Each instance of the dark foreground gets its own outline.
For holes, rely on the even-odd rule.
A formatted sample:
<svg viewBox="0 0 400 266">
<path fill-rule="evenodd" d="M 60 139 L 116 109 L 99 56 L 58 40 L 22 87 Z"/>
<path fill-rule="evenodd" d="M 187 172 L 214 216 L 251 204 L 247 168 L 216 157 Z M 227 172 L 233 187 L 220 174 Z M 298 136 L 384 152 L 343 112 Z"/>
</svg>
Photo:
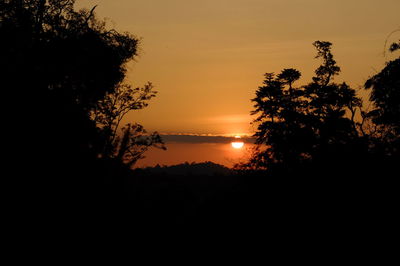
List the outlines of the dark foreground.
<svg viewBox="0 0 400 266">
<path fill-rule="evenodd" d="M 391 171 L 379 172 L 365 171 L 356 176 L 339 175 L 332 169 L 320 175 L 314 168 L 314 174 L 294 173 L 284 175 L 260 172 L 217 172 L 219 174 L 173 173 L 158 171 L 120 169 L 116 171 L 110 171 L 110 165 L 100 164 L 97 178 L 87 182 L 76 177 L 74 183 L 70 179 L 58 180 L 40 185 L 36 184 L 20 190 L 12 203 L 13 208 L 11 233 L 15 242 L 23 239 L 33 253 L 45 246 L 46 254 L 53 254 L 59 262 L 66 254 L 76 254 L 69 249 L 85 251 L 92 249 L 99 251 L 106 247 L 138 253 L 136 246 L 152 254 L 150 258 L 157 257 L 160 251 L 174 250 L 171 256 L 179 257 L 188 250 L 207 255 L 211 249 L 219 253 L 227 249 L 229 258 L 234 258 L 248 248 L 259 254 L 280 252 L 277 257 L 298 259 L 297 255 L 302 253 L 305 257 L 324 256 L 325 261 L 331 261 L 339 254 L 356 254 L 355 249 L 373 249 L 380 248 L 390 252 L 394 247 L 389 240 L 395 237 L 397 231 L 398 187 Z M 197 261 L 197 256 L 191 259 Z"/>
<path fill-rule="evenodd" d="M 384 223 L 388 225 L 394 221 L 391 217 L 395 215 L 398 186 L 395 182 L 394 172 L 382 172 L 371 179 L 372 173 L 360 172 L 359 176 L 337 175 L 332 171 L 308 176 L 303 173 L 293 173 L 289 175 L 268 174 L 261 172 L 228 172 L 221 174 L 173 174 L 162 172 L 153 172 L 139 169 L 106 175 L 106 179 L 89 184 L 84 182 L 71 184 L 66 179 L 64 183 L 59 182 L 41 187 L 34 186 L 36 191 L 30 191 L 31 199 L 24 203 L 30 219 L 46 229 L 80 230 L 105 230 L 111 228 L 139 233 L 162 231 L 183 231 L 188 234 L 202 232 L 231 232 L 249 234 L 269 230 L 273 233 L 282 232 L 302 232 L 320 230 L 333 234 L 345 231 L 356 233 Z"/>
</svg>

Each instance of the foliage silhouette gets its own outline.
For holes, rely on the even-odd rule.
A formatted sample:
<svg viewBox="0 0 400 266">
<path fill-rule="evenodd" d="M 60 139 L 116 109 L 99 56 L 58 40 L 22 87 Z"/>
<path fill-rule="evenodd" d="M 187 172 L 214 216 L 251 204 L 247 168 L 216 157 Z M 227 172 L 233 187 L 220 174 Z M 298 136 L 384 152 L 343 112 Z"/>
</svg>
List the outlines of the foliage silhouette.
<svg viewBox="0 0 400 266">
<path fill-rule="evenodd" d="M 151 83 L 147 83 L 143 88 L 138 88 L 132 89 L 130 85 L 124 84 L 117 87 L 114 92 L 107 94 L 96 106 L 92 111 L 92 117 L 100 131 L 104 142 L 103 147 L 98 156 L 101 158 L 114 158 L 132 167 L 138 160 L 143 158 L 143 154 L 152 146 L 166 150 L 166 148 L 160 136 L 156 131 L 148 135 L 145 129 L 139 124 L 129 124 L 120 129 L 120 123 L 123 119 L 130 111 L 142 109 L 148 106 L 148 101 L 152 99 L 156 94 Z M 119 128 L 122 133 L 118 133 Z"/>
<path fill-rule="evenodd" d="M 253 121 L 259 126 L 255 135 L 258 146 L 252 158 L 245 168 L 269 168 L 278 166 L 287 169 L 296 169 L 298 166 L 318 160 L 323 161 L 330 161 L 348 148 L 345 147 L 354 143 L 359 136 L 359 130 L 357 130 L 357 124 L 354 119 L 356 111 L 362 104 L 361 99 L 356 96 L 355 90 L 351 88 L 345 83 L 338 84 L 331 81 L 340 71 L 340 67 L 336 63 L 331 52 L 331 43 L 327 42 L 317 41 L 312 44 L 317 50 L 317 58 L 322 58 L 322 65 L 316 69 L 312 82 L 302 87 L 293 87 L 293 83 L 301 77 L 301 73 L 294 69 L 284 69 L 280 74 L 266 73 L 264 83 L 256 92 L 256 96 L 253 100 L 255 109 L 251 114 L 259 116 Z M 350 114 L 349 118 L 346 114 Z"/>
<path fill-rule="evenodd" d="M 29 116 L 34 118 L 26 121 L 39 147 L 31 147 L 31 150 L 40 151 L 44 161 L 51 160 L 46 165 L 58 164 L 69 165 L 74 165 L 79 162 L 79 156 L 83 160 L 94 157 L 96 153 L 96 128 L 89 116 L 89 112 L 107 92 L 112 92 L 123 79 L 125 74 L 125 63 L 136 55 L 137 39 L 127 34 L 121 34 L 113 30 L 107 30 L 103 22 L 98 21 L 92 11 L 83 10 L 77 12 L 73 10 L 74 1 L 9 1 L 5 2 L 1 14 L 0 34 L 3 40 L 0 49 L 2 59 L 1 72 L 3 74 L 2 85 L 11 96 L 18 97 L 23 102 L 22 109 L 17 111 L 23 116 Z"/>
<path fill-rule="evenodd" d="M 118 210 L 123 188 L 124 177 L 128 176 L 129 168 L 125 163 L 131 165 L 140 158 L 149 146 L 163 146 L 160 136 L 156 133 L 148 135 L 139 124 L 125 126 L 120 135 L 116 133 L 121 120 L 127 111 L 144 108 L 155 94 L 150 83 L 143 88 L 132 89 L 124 83 L 126 64 L 137 55 L 138 39 L 128 33 L 121 33 L 113 29 L 108 29 L 106 23 L 96 18 L 95 9 L 75 11 L 74 0 L 17 0 L 0 2 L 0 72 L 1 76 L 0 83 L 4 99 L 13 104 L 5 111 L 10 114 L 5 123 L 9 125 L 8 136 L 3 139 L 9 159 L 10 175 L 20 175 L 24 180 L 17 189 L 21 200 L 28 208 L 32 217 L 59 219 L 63 223 L 72 224 L 71 220 L 78 218 L 83 220 L 93 215 L 93 219 L 100 214 Z M 115 106 L 107 104 L 113 99 L 117 99 Z M 93 116 L 97 109 L 97 121 Z M 68 217 L 63 220 L 56 217 Z M 53 226 L 61 226 L 57 222 Z"/>
<path fill-rule="evenodd" d="M 281 240 L 281 232 L 297 227 L 309 235 L 310 229 L 346 229 L 347 224 L 338 226 L 364 210 L 365 218 L 354 222 L 357 228 L 375 214 L 370 208 L 393 212 L 393 205 L 380 203 L 395 202 L 387 192 L 376 193 L 383 186 L 379 183 L 324 182 L 316 183 L 299 181 L 288 184 L 277 179 L 283 171 L 266 179 L 263 171 L 229 176 L 204 176 L 146 175 L 146 171 L 133 171 L 128 167 L 141 157 L 146 148 L 152 145 L 163 146 L 157 134 L 147 135 L 139 124 L 127 124 L 118 135 L 120 123 L 127 111 L 143 108 L 154 95 L 150 83 L 143 88 L 133 89 L 124 83 L 127 62 L 136 56 L 138 39 L 130 35 L 107 29 L 104 23 L 96 18 L 94 10 L 74 11 L 72 0 L 6 0 L 0 2 L 0 84 L 5 102 L 13 104 L 4 112 L 9 136 L 2 139 L 3 144 L 11 146 L 8 155 L 11 160 L 12 175 L 23 175 L 15 180 L 28 185 L 10 199 L 22 199 L 32 209 L 15 208 L 19 215 L 17 232 L 27 227 L 40 234 L 33 239 L 43 239 L 46 232 L 66 243 L 70 233 L 75 245 L 80 232 L 87 236 L 90 229 L 97 238 L 103 238 L 106 227 L 114 234 L 125 235 L 133 231 L 132 238 L 137 241 L 137 231 L 151 232 L 161 228 L 177 234 L 175 229 L 183 226 L 185 233 L 194 228 L 219 232 L 224 229 L 231 235 L 240 228 L 247 234 L 259 235 L 260 228 L 285 228 L 277 231 Z M 268 73 L 254 100 L 259 128 L 256 136 L 260 148 L 248 167 L 264 169 L 279 166 L 292 170 L 300 166 L 317 162 L 341 162 L 354 158 L 355 147 L 365 147 L 361 128 L 354 120 L 356 110 L 362 103 L 345 83 L 336 84 L 331 81 L 340 71 L 330 51 L 330 42 L 315 42 L 318 55 L 323 61 L 312 82 L 306 86 L 296 87 L 295 82 L 302 76 L 298 70 L 286 69 L 277 75 Z M 385 166 L 382 161 L 372 160 L 364 161 L 362 156 L 361 161 L 367 165 Z M 185 165 L 197 170 L 205 165 Z M 338 165 L 333 163 L 333 167 L 323 169 L 325 174 Z M 397 126 L 391 119 L 384 125 Z M 373 176 L 384 175 L 380 168 Z M 366 194 L 373 195 L 372 200 L 367 200 Z M 359 198 L 364 200 L 364 206 L 360 206 Z M 274 224 L 267 227 L 266 219 Z M 366 225 L 362 233 L 371 228 Z M 333 222 L 319 224 L 324 220 Z M 205 167 L 215 169 L 212 164 Z"/>
<path fill-rule="evenodd" d="M 395 155 L 400 156 L 400 56 L 395 59 L 388 62 L 384 68 L 380 72 L 369 79 L 365 84 L 365 89 L 370 89 L 370 100 L 374 105 L 375 109 L 365 114 L 366 118 L 371 119 L 375 126 L 376 124 L 374 135 L 376 139 L 374 143 L 377 149 L 383 148 L 383 149 L 386 154 Z M 397 43 L 393 43 L 389 50 L 394 52 L 400 49 L 400 41 Z"/>
<path fill-rule="evenodd" d="M 113 29 L 107 29 L 105 22 L 97 19 L 93 9 L 74 11 L 74 0 L 25 0 L 21 1 L 5 1 L 1 6 L 0 33 L 4 41 L 0 45 L 2 85 L 9 96 L 21 99 L 21 109 L 16 110 L 21 117 L 29 116 L 34 118 L 26 121 L 24 127 L 34 129 L 29 131 L 35 142 L 23 145 L 40 154 L 32 165 L 41 171 L 54 172 L 67 166 L 77 166 L 77 172 L 86 168 L 90 169 L 98 156 L 113 158 L 122 143 L 117 143 L 117 131 L 124 116 L 129 111 L 144 108 L 155 94 L 152 85 L 148 84 L 143 88 L 132 89 L 129 85 L 123 83 L 126 71 L 126 63 L 137 55 L 138 39 L 127 33 L 120 33 Z M 136 146 L 154 145 L 163 144 L 156 132 L 146 139 L 144 135 L 145 131 L 141 126 L 129 126 L 131 143 L 135 137 L 139 138 L 129 149 L 123 148 L 126 152 Z M 135 156 L 136 160 L 142 156 Z M 93 112 L 96 117 L 93 121 Z M 144 150 L 140 149 L 142 155 Z"/>
</svg>

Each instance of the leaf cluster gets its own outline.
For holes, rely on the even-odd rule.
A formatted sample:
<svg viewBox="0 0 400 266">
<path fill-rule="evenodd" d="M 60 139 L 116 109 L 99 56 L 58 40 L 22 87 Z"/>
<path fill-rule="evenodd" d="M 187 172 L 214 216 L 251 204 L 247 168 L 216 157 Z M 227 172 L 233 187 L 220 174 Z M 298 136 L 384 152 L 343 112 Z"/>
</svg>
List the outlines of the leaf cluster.
<svg viewBox="0 0 400 266">
<path fill-rule="evenodd" d="M 115 89 L 113 93 L 109 93 L 92 109 L 92 118 L 103 137 L 103 147 L 98 157 L 107 158 L 113 158 L 132 167 L 138 160 L 143 158 L 143 154 L 150 147 L 154 147 L 162 149 L 166 149 L 164 144 L 159 134 L 155 132 L 148 134 L 141 124 L 131 124 L 129 123 L 121 128 L 121 123 L 124 118 L 129 112 L 142 109 L 148 106 L 148 102 L 157 94 L 153 86 L 150 82 L 143 87 L 134 88 L 127 84 L 122 84 Z"/>
<path fill-rule="evenodd" d="M 295 69 L 284 69 L 277 75 L 270 73 L 265 74 L 264 84 L 256 92 L 256 97 L 252 100 L 255 104 L 252 114 L 257 116 L 254 121 L 258 129 L 255 135 L 258 146 L 250 163 L 258 167 L 266 167 L 276 164 L 283 164 L 291 167 L 314 159 L 321 156 L 330 146 L 339 145 L 345 145 L 358 136 L 357 125 L 354 119 L 356 110 L 361 107 L 361 99 L 356 96 L 356 92 L 345 83 L 338 84 L 331 81 L 340 71 L 340 67 L 336 63 L 331 52 L 331 43 L 318 41 L 313 44 L 317 50 L 317 58 L 322 59 L 322 64 L 317 69 L 311 83 L 298 87 L 293 86 L 294 82 L 300 79 L 302 73 Z"/>
<path fill-rule="evenodd" d="M 126 63 L 135 58 L 138 51 L 139 39 L 129 33 L 121 32 L 107 26 L 104 20 L 98 19 L 95 12 L 96 6 L 91 9 L 74 10 L 75 0 L 0 0 L 0 71 L 1 77 L 0 84 L 5 99 L 17 99 L 19 108 L 14 108 L 14 124 L 17 132 L 25 132 L 24 128 L 30 128 L 30 136 L 34 141 L 20 148 L 40 152 L 37 165 L 45 163 L 55 169 L 68 165 L 88 169 L 90 164 L 95 162 L 99 155 L 115 156 L 115 147 L 119 145 L 116 140 L 121 120 L 130 111 L 144 108 L 155 95 L 153 87 L 150 83 L 141 88 L 134 88 L 124 83 L 126 75 Z M 144 135 L 144 130 L 140 130 L 138 126 L 131 126 L 132 136 Z M 152 145 L 159 141 L 154 134 L 149 140 Z M 23 119 L 24 129 L 19 124 Z"/>
</svg>

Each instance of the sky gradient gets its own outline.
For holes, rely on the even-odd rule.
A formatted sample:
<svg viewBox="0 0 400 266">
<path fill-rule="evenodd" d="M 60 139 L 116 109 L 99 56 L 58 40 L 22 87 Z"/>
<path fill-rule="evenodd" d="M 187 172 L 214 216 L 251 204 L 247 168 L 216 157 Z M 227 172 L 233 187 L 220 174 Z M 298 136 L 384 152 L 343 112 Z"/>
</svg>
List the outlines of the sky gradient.
<svg viewBox="0 0 400 266">
<path fill-rule="evenodd" d="M 128 120 L 140 121 L 148 130 L 156 130 L 166 133 L 196 133 L 231 134 L 252 132 L 250 112 L 252 108 L 250 100 L 263 79 L 263 74 L 267 72 L 278 72 L 284 68 L 294 67 L 302 71 L 303 77 L 299 84 L 308 82 L 319 62 L 314 59 L 315 51 L 311 44 L 317 39 L 333 42 L 333 52 L 343 71 L 337 81 L 344 80 L 355 88 L 360 87 L 368 77 L 380 69 L 387 59 L 383 55 L 385 41 L 389 34 L 400 27 L 399 14 L 400 0 L 222 0 L 119 0 L 115 1 L 103 0 L 77 0 L 77 7 L 91 7 L 98 4 L 96 11 L 99 17 L 108 18 L 110 26 L 122 31 L 127 31 L 142 39 L 139 56 L 136 61 L 129 64 L 128 81 L 138 85 L 151 81 L 159 92 L 158 96 L 152 101 L 147 109 L 129 115 Z M 399 36 L 393 35 L 391 41 Z"/>
<path fill-rule="evenodd" d="M 398 39 L 400 33 L 395 33 L 388 38 L 390 33 L 400 28 L 400 0 L 203 0 L 77 0 L 77 6 L 90 8 L 97 4 L 96 12 L 100 18 L 107 18 L 110 26 L 120 31 L 128 31 L 141 39 L 139 54 L 135 62 L 128 63 L 128 82 L 140 86 L 150 80 L 159 92 L 146 109 L 128 114 L 125 122 L 140 122 L 150 131 L 156 131 L 166 134 L 186 133 L 193 134 L 222 134 L 226 135 L 247 134 L 255 131 L 251 123 L 252 99 L 258 86 L 262 84 L 264 72 L 279 72 L 285 68 L 295 68 L 301 71 L 303 78 L 296 84 L 301 85 L 309 82 L 320 62 L 314 58 L 315 50 L 311 43 L 317 40 L 333 42 L 333 53 L 342 71 L 336 82 L 345 81 L 355 89 L 360 89 L 368 77 L 378 72 L 390 58 L 388 54 L 384 55 L 385 41 L 389 43 Z M 366 99 L 366 91 L 359 90 Z"/>
</svg>

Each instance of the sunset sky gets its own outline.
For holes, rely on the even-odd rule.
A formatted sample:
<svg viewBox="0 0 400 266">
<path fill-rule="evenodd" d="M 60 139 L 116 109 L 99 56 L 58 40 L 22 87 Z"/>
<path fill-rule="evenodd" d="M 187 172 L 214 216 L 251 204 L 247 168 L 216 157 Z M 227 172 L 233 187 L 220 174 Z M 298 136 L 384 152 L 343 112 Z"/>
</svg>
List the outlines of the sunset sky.
<svg viewBox="0 0 400 266">
<path fill-rule="evenodd" d="M 345 81 L 356 89 L 360 88 L 368 77 L 378 72 L 390 58 L 388 54 L 384 55 L 385 41 L 392 42 L 399 38 L 400 32 L 389 35 L 400 27 L 400 0 L 210 0 L 77 0 L 77 6 L 90 8 L 97 4 L 96 12 L 100 18 L 107 18 L 110 26 L 120 31 L 128 31 L 141 39 L 139 56 L 129 65 L 128 82 L 139 86 L 151 80 L 159 94 L 150 103 L 149 107 L 139 112 L 132 112 L 127 118 L 128 122 L 136 121 L 142 124 L 150 131 L 158 131 L 165 134 L 199 134 L 226 135 L 251 134 L 254 130 L 250 124 L 252 105 L 251 101 L 266 72 L 278 72 L 284 68 L 296 68 L 302 72 L 303 77 L 298 84 L 308 83 L 320 61 L 314 59 L 315 53 L 312 43 L 317 40 L 329 41 L 333 43 L 333 53 L 343 72 L 335 81 Z M 149 158 L 145 163 L 167 162 Z M 210 156 L 213 151 L 196 153 Z M 173 148 L 170 152 L 171 157 L 173 152 L 181 153 Z M 203 160 L 203 157 L 194 157 L 194 160 Z M 219 156 L 220 160 L 224 156 L 221 151 Z"/>
</svg>

